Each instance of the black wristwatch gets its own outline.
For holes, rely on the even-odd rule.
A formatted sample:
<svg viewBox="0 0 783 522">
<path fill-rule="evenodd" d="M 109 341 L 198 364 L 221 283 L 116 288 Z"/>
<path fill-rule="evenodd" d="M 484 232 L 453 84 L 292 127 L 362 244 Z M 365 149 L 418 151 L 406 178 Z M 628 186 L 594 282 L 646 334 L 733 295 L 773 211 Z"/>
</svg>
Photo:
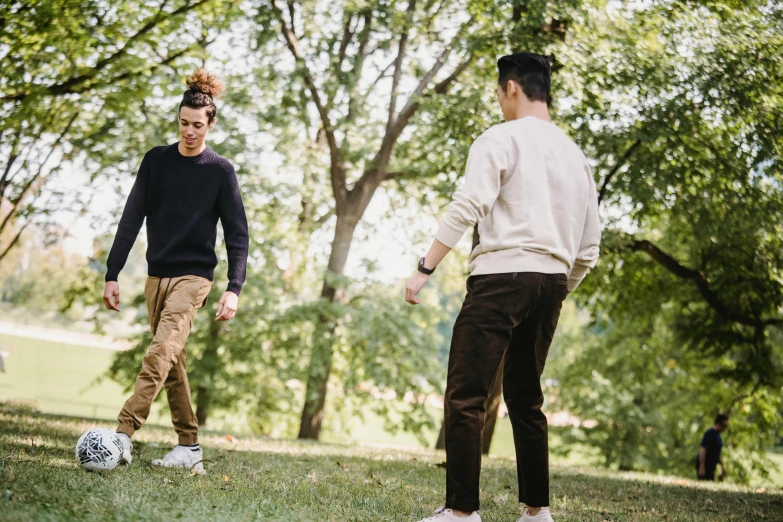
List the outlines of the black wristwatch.
<svg viewBox="0 0 783 522">
<path fill-rule="evenodd" d="M 435 271 L 434 267 L 433 269 L 428 269 L 424 267 L 425 257 L 420 258 L 420 259 L 418 263 L 418 271 L 426 275 L 430 275 Z"/>
</svg>

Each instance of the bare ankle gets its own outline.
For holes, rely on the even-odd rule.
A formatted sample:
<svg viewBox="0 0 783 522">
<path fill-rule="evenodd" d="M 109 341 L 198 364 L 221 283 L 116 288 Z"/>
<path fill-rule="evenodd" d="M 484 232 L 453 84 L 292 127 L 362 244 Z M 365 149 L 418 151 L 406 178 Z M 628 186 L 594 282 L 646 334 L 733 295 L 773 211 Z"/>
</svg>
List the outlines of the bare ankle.
<svg viewBox="0 0 783 522">
<path fill-rule="evenodd" d="M 457 517 L 461 517 L 465 518 L 470 516 L 473 513 L 471 512 L 466 512 L 454 509 L 452 509 L 453 514 L 457 516 Z"/>
<path fill-rule="evenodd" d="M 527 511 L 529 515 L 534 516 L 538 514 L 540 512 L 541 508 L 542 507 L 527 507 Z"/>
</svg>

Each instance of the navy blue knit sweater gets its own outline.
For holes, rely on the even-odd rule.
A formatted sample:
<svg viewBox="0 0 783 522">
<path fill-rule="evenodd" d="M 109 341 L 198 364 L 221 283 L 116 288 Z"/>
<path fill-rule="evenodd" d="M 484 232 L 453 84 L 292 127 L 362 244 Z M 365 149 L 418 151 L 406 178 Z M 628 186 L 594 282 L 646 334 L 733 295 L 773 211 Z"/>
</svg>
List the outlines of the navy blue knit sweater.
<svg viewBox="0 0 783 522">
<path fill-rule="evenodd" d="M 222 223 L 228 256 L 228 290 L 239 294 L 245 280 L 248 249 L 248 226 L 235 172 L 230 162 L 207 147 L 203 152 L 193 157 L 182 156 L 176 144 L 156 147 L 146 153 L 125 206 L 107 262 L 106 281 L 116 281 L 146 216 L 148 275 L 156 277 L 177 277 L 187 275 L 196 275 L 212 280 L 218 260 L 215 251 L 218 218 Z"/>
</svg>

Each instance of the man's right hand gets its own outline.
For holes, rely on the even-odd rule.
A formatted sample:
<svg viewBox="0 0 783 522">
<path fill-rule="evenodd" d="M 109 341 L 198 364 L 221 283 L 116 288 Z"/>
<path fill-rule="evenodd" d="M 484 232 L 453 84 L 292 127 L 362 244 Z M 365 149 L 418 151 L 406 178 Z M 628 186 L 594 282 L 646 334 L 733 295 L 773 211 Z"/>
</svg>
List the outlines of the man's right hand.
<svg viewBox="0 0 783 522">
<path fill-rule="evenodd" d="M 705 478 L 706 474 L 706 468 L 704 467 L 700 467 L 698 471 L 698 474 L 699 478 Z"/>
<path fill-rule="evenodd" d="M 117 281 L 113 281 L 106 282 L 103 298 L 106 308 L 112 310 L 119 312 L 120 300 L 119 286 Z"/>
</svg>

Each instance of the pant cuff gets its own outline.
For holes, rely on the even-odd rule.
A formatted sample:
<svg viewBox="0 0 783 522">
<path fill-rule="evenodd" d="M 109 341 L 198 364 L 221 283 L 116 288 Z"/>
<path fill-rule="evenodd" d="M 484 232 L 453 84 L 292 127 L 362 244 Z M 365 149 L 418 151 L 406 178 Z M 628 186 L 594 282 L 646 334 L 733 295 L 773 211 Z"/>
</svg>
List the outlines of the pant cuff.
<svg viewBox="0 0 783 522">
<path fill-rule="evenodd" d="M 479 500 L 470 500 L 454 497 L 446 500 L 445 507 L 446 508 L 470 513 L 479 509 Z"/>
<path fill-rule="evenodd" d="M 548 499 L 531 499 L 529 502 L 524 499 L 520 498 L 519 502 L 529 507 L 542 508 L 551 506 Z"/>
<path fill-rule="evenodd" d="M 193 445 L 198 443 L 198 435 L 186 435 L 178 434 L 178 445 Z"/>
<path fill-rule="evenodd" d="M 116 430 L 116 432 L 125 434 L 126 435 L 130 438 L 134 435 L 136 430 L 133 426 L 124 424 L 119 424 Z"/>
</svg>

